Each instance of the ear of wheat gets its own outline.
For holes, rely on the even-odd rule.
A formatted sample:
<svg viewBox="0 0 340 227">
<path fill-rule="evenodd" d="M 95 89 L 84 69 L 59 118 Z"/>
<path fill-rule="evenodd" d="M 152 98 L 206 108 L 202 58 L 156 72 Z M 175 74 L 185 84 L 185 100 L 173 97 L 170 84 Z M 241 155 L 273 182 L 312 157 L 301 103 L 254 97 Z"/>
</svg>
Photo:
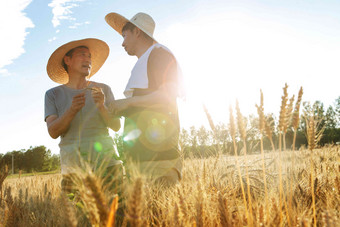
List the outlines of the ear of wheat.
<svg viewBox="0 0 340 227">
<path fill-rule="evenodd" d="M 287 93 L 288 86 L 286 83 L 285 86 L 283 89 L 284 94 L 283 95 L 281 98 L 281 103 L 279 119 L 278 129 L 279 135 L 279 149 L 281 152 L 281 136 L 286 123 L 286 112 L 287 108 L 288 92 Z"/>
<path fill-rule="evenodd" d="M 244 120 L 240 110 L 238 100 L 236 100 L 236 109 L 237 119 L 238 129 L 241 137 L 245 144 L 246 140 L 246 132 L 244 124 Z"/>
<path fill-rule="evenodd" d="M 255 105 L 257 109 L 257 112 L 259 116 L 259 130 L 262 135 L 264 130 L 265 124 L 264 107 L 263 94 L 261 89 L 260 91 L 261 96 L 260 99 L 260 105 L 258 106 L 257 104 Z"/>
<path fill-rule="evenodd" d="M 271 122 L 273 121 L 269 122 L 269 117 L 267 117 L 269 116 L 265 117 L 265 133 L 267 137 L 270 141 L 271 142 L 272 150 L 275 151 L 275 148 L 272 136 L 272 128 L 271 126 L 273 122 Z"/>
<path fill-rule="evenodd" d="M 310 151 L 313 151 L 313 148 L 314 150 L 321 139 L 324 131 L 325 130 L 325 126 L 322 127 L 321 124 L 322 119 L 316 119 L 316 117 L 314 113 L 314 111 L 313 111 L 310 113 L 305 114 L 306 131 L 308 143 L 308 147 Z"/>
<path fill-rule="evenodd" d="M 301 102 L 302 101 L 303 89 L 301 86 L 298 95 L 298 97 L 295 105 L 294 110 L 292 114 L 292 126 L 294 130 L 293 144 L 292 146 L 293 152 L 295 149 L 296 135 L 298 126 L 299 126 L 300 115 L 299 114 Z"/>
<path fill-rule="evenodd" d="M 285 121 L 283 125 L 283 140 L 284 150 L 286 150 L 286 143 L 285 139 L 286 133 L 291 121 L 291 115 L 293 108 L 293 104 L 295 96 L 293 95 L 291 99 L 289 99 L 289 103 L 287 105 L 285 113 L 284 120 Z"/>
<path fill-rule="evenodd" d="M 234 118 L 232 108 L 233 107 L 229 106 L 229 126 L 230 134 L 234 143 L 234 147 L 235 153 L 237 149 L 236 148 L 236 140 L 235 142 L 236 134 L 236 130 Z"/>
<path fill-rule="evenodd" d="M 211 116 L 208 110 L 204 104 L 203 103 L 203 108 L 207 118 L 210 126 L 213 132 L 213 137 L 216 142 L 217 150 L 217 154 L 218 152 L 219 156 L 222 150 L 220 149 L 220 145 L 221 144 L 217 143 L 218 139 L 217 137 L 218 137 L 216 128 Z"/>
</svg>

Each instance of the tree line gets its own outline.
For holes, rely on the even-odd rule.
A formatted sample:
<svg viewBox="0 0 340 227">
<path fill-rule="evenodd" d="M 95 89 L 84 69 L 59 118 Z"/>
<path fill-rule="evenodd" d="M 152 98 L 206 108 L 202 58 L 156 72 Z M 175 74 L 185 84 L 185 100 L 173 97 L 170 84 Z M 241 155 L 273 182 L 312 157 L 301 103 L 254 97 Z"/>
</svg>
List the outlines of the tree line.
<svg viewBox="0 0 340 227">
<path fill-rule="evenodd" d="M 7 152 L 6 154 L 0 154 L 0 168 L 5 165 L 7 165 L 11 172 L 12 169 L 12 163 L 14 163 L 13 169 L 15 174 L 19 172 L 19 171 L 23 171 L 27 173 L 36 172 L 42 172 L 56 170 L 60 167 L 60 160 L 59 155 L 54 154 L 52 156 L 51 151 L 44 146 L 38 146 L 34 147 L 30 147 L 28 150 L 23 149 L 16 151 Z"/>
<path fill-rule="evenodd" d="M 179 141 L 181 153 L 184 158 L 189 157 L 206 157 L 212 155 L 216 155 L 219 151 L 223 154 L 233 155 L 234 153 L 229 124 L 219 123 L 215 125 L 214 131 L 203 126 L 197 127 L 192 126 L 188 129 L 181 128 Z M 335 144 L 340 142 L 340 96 L 336 99 L 334 104 L 325 109 L 323 102 L 317 101 L 312 104 L 308 102 L 303 102 L 299 127 L 297 128 L 295 146 L 297 149 L 307 146 L 306 129 L 306 125 L 304 113 L 314 112 L 314 115 L 319 122 L 319 126 L 323 128 L 323 133 L 319 145 L 323 146 L 326 144 Z M 0 167 L 7 164 L 10 169 L 12 168 L 12 157 L 14 160 L 14 170 L 16 173 L 20 170 L 27 172 L 51 171 L 60 168 L 60 158 L 58 154 L 51 155 L 51 151 L 44 146 L 38 146 L 36 147 L 31 147 L 27 150 L 12 151 L 5 154 L 0 154 Z M 244 119 L 246 131 L 246 140 L 247 150 L 249 154 L 259 152 L 260 141 L 259 116 L 251 114 Z M 278 119 L 272 112 L 266 115 L 267 122 L 270 122 L 270 126 L 273 133 L 272 138 L 275 147 L 277 148 L 279 142 Z M 121 135 L 116 133 L 113 139 L 118 151 L 120 158 L 124 160 L 124 154 L 123 139 Z M 294 132 L 292 127 L 288 127 L 285 140 L 288 150 L 292 147 L 293 141 L 293 136 Z M 271 151 L 272 147 L 271 142 L 268 138 L 264 137 L 263 144 L 264 150 Z M 239 150 L 236 152 L 240 153 L 242 146 L 241 137 L 236 137 Z"/>
<path fill-rule="evenodd" d="M 180 138 L 180 143 L 184 157 L 192 156 L 195 157 L 204 157 L 221 152 L 225 154 L 233 155 L 234 153 L 231 135 L 230 134 L 230 124 L 220 123 L 215 125 L 214 126 L 214 130 L 208 129 L 203 126 L 197 128 L 193 126 L 188 129 L 181 129 Z M 296 135 L 295 148 L 298 149 L 302 147 L 306 147 L 308 143 L 306 135 L 306 115 L 312 113 L 317 121 L 319 122 L 319 127 L 323 130 L 321 138 L 319 142 L 319 146 L 323 146 L 327 144 L 340 144 L 340 95 L 335 101 L 334 105 L 330 105 L 326 110 L 324 105 L 321 101 L 316 101 L 312 104 L 305 102 L 302 103 L 302 111 L 298 128 L 297 127 Z M 250 153 L 255 153 L 260 151 L 260 141 L 259 118 L 257 115 L 252 114 L 244 118 L 244 121 L 246 130 L 247 152 Z M 279 132 L 278 127 L 279 121 L 273 113 L 270 113 L 265 116 L 268 122 L 272 132 L 272 138 L 275 148 L 278 149 L 279 137 Z M 285 142 L 287 146 L 287 150 L 291 149 L 293 144 L 294 130 L 291 124 L 287 129 Z M 267 137 L 264 137 L 263 144 L 264 150 L 271 151 L 273 146 Z M 236 139 L 238 147 L 238 154 L 241 150 L 243 145 L 239 135 Z"/>
</svg>

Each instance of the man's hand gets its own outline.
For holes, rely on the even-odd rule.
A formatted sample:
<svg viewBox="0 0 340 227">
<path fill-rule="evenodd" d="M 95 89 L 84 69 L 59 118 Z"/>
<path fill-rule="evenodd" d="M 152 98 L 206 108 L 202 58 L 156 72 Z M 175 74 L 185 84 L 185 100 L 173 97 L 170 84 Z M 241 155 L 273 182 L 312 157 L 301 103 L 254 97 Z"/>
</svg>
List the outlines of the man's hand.
<svg viewBox="0 0 340 227">
<path fill-rule="evenodd" d="M 85 93 L 81 93 L 79 94 L 74 96 L 72 100 L 72 104 L 70 108 L 70 111 L 74 113 L 75 114 L 84 107 L 85 103 Z"/>
<path fill-rule="evenodd" d="M 51 137 L 55 139 L 67 132 L 68 129 L 73 119 L 78 112 L 84 107 L 85 103 L 85 93 L 81 93 L 76 95 L 72 98 L 72 103 L 70 108 L 61 116 L 60 117 L 56 115 L 51 115 L 46 118 L 47 128 L 48 126 L 48 131 Z"/>
<path fill-rule="evenodd" d="M 92 89 L 91 87 L 92 93 L 92 97 L 98 109 L 100 114 L 104 121 L 107 126 L 117 132 L 120 128 L 120 119 L 114 116 L 113 115 L 111 111 L 105 106 L 105 96 L 103 92 L 102 88 L 98 87 L 93 87 Z"/>
<path fill-rule="evenodd" d="M 101 108 L 104 107 L 105 99 L 104 93 L 103 93 L 102 89 L 98 87 L 94 87 L 92 90 L 92 96 L 95 103 L 97 107 L 97 108 Z"/>
</svg>

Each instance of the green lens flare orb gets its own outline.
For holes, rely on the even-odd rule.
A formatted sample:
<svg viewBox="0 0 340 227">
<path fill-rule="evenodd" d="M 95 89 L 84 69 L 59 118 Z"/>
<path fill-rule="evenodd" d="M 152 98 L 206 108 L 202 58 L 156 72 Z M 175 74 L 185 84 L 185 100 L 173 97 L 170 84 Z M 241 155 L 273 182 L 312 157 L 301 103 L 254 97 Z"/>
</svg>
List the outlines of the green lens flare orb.
<svg viewBox="0 0 340 227">
<path fill-rule="evenodd" d="M 94 148 L 97 152 L 101 152 L 103 148 L 102 144 L 99 142 L 95 142 L 94 144 Z"/>
</svg>

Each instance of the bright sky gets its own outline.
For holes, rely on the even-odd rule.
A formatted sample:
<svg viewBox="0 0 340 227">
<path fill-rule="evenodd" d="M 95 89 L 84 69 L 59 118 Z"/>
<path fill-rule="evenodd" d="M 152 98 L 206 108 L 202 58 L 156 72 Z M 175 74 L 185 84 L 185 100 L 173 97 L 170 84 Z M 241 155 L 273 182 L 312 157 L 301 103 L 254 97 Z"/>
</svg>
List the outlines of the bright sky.
<svg viewBox="0 0 340 227">
<path fill-rule="evenodd" d="M 215 122 L 228 122 L 228 106 L 235 103 L 236 97 L 239 101 L 241 110 L 245 115 L 256 112 L 254 105 L 259 102 L 261 88 L 264 93 L 264 104 L 265 112 L 272 112 L 278 116 L 283 86 L 287 81 L 289 96 L 297 95 L 300 86 L 304 87 L 304 99 L 313 102 L 318 99 L 327 107 L 332 104 L 339 95 L 340 73 L 340 2 L 336 0 L 315 1 L 285 0 L 272 1 L 268 0 L 153 0 L 147 1 L 129 0 L 0 0 L 0 136 L 1 140 L 0 153 L 5 153 L 12 150 L 27 149 L 31 146 L 44 145 L 55 153 L 59 153 L 58 144 L 60 139 L 54 140 L 49 137 L 44 119 L 44 95 L 47 90 L 58 85 L 48 78 L 46 71 L 46 63 L 52 52 L 61 45 L 72 40 L 94 37 L 106 41 L 110 47 L 110 55 L 103 67 L 92 79 L 110 85 L 116 98 L 121 98 L 132 68 L 138 58 L 128 56 L 121 46 L 122 38 L 103 19 L 108 12 L 117 12 L 129 18 L 139 12 L 145 12 L 151 15 L 156 22 L 155 38 L 172 50 L 181 65 L 187 86 L 187 101 L 180 104 L 181 125 L 184 127 L 208 125 L 202 107 L 202 102 L 206 104 Z"/>
</svg>

